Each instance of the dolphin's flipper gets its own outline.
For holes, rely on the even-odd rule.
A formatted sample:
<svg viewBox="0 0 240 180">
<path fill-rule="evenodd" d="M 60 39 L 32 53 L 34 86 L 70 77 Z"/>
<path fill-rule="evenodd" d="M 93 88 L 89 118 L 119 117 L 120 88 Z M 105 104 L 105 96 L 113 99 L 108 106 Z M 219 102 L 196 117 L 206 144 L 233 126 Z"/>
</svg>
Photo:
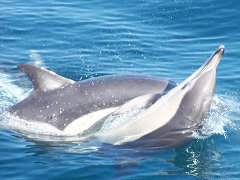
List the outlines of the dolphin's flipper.
<svg viewBox="0 0 240 180">
<path fill-rule="evenodd" d="M 18 65 L 18 69 L 26 73 L 32 82 L 34 87 L 34 90 L 46 91 L 47 90 L 53 90 L 58 88 L 63 87 L 68 84 L 73 83 L 74 83 L 74 81 L 60 76 L 53 72 L 43 68 L 28 64 L 20 64 L 22 65 Z"/>
<path fill-rule="evenodd" d="M 127 102 L 121 106 L 115 111 L 111 114 L 114 115 L 116 115 L 121 114 L 125 112 L 131 111 L 137 109 L 146 108 L 150 106 L 156 102 L 162 95 L 163 94 L 146 94 L 148 95 L 143 95 L 135 98 Z"/>
</svg>

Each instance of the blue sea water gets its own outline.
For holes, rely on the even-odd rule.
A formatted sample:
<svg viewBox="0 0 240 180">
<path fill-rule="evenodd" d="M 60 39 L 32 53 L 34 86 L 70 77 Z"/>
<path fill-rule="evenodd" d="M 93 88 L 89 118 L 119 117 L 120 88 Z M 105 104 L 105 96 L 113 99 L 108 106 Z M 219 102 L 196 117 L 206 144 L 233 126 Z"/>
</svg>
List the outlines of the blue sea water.
<svg viewBox="0 0 240 180">
<path fill-rule="evenodd" d="M 139 0 L 114 0 L 110 1 L 104 0 L 82 1 L 64 0 L 40 1 L 0 0 L 0 113 L 2 118 L 4 109 L 24 99 L 32 91 L 32 86 L 26 75 L 17 69 L 17 64 L 29 63 L 45 67 L 63 76 L 77 81 L 94 77 L 114 74 L 135 73 L 167 78 L 176 82 L 181 82 L 198 68 L 211 54 L 219 45 L 224 44 L 226 48 L 224 56 L 217 70 L 216 92 L 209 117 L 202 130 L 204 137 L 200 137 L 185 146 L 164 151 L 156 150 L 132 150 L 96 143 L 54 141 L 53 135 L 48 135 L 45 140 L 39 139 L 42 133 L 38 131 L 32 138 L 26 134 L 17 132 L 5 126 L 0 126 L 0 179 L 164 179 L 240 179 L 240 127 L 239 123 L 240 107 L 240 4 L 233 0 L 226 1 L 206 0 L 199 1 L 183 0 L 165 1 L 157 0 L 153 1 Z M 22 128 L 28 129 L 25 124 L 16 124 Z"/>
</svg>

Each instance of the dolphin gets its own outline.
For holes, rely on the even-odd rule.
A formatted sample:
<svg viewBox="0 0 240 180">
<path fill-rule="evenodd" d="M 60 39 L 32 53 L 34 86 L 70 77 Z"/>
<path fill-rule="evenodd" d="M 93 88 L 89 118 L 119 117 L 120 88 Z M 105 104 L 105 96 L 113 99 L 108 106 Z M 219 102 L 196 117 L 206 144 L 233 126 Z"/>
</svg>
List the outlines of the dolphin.
<svg viewBox="0 0 240 180">
<path fill-rule="evenodd" d="M 169 90 L 176 86 L 175 82 L 161 78 L 139 75 L 112 75 L 89 79 L 78 82 L 65 78 L 56 74 L 55 73 L 43 68 L 28 64 L 18 65 L 18 69 L 26 73 L 32 82 L 34 89 L 30 95 L 25 99 L 17 104 L 9 108 L 10 113 L 22 119 L 29 121 L 35 121 L 49 124 L 60 130 L 64 131 L 67 134 L 75 135 L 92 126 L 96 122 L 112 112 L 125 103 L 132 99 L 145 94 L 164 92 Z"/>
<path fill-rule="evenodd" d="M 34 89 L 30 95 L 22 101 L 8 109 L 10 113 L 22 119 L 49 124 L 58 129 L 70 134 L 85 134 L 93 130 L 95 136 L 107 143 L 118 145 L 123 145 L 147 147 L 153 146 L 162 147 L 178 146 L 186 143 L 193 139 L 193 135 L 202 125 L 208 113 L 215 90 L 216 74 L 216 69 L 224 53 L 225 48 L 222 44 L 202 66 L 189 77 L 181 83 L 177 84 L 171 81 L 162 78 L 138 75 L 117 75 L 94 78 L 78 82 L 65 78 L 43 68 L 28 64 L 18 65 L 18 69 L 26 73 L 32 82 Z M 117 116 L 136 109 L 144 109 L 134 119 L 116 128 L 105 130 L 104 129 L 109 122 L 109 116 Z"/>
<path fill-rule="evenodd" d="M 147 147 L 162 148 L 177 147 L 188 143 L 196 137 L 196 133 L 200 130 L 203 125 L 204 121 L 208 114 L 214 94 L 216 81 L 216 69 L 224 53 L 225 46 L 221 45 L 209 59 L 196 71 L 184 81 L 167 92 L 153 94 L 149 94 L 137 97 L 127 102 L 112 113 L 115 116 L 123 113 L 127 111 L 131 111 L 140 107 L 145 107 L 145 111 L 139 114 L 131 121 L 124 124 L 119 127 L 105 130 L 97 134 L 97 137 L 101 139 L 101 141 L 118 145 L 123 145 L 129 147 L 136 147 L 149 148 Z M 107 121 L 102 124 L 109 124 Z"/>
</svg>

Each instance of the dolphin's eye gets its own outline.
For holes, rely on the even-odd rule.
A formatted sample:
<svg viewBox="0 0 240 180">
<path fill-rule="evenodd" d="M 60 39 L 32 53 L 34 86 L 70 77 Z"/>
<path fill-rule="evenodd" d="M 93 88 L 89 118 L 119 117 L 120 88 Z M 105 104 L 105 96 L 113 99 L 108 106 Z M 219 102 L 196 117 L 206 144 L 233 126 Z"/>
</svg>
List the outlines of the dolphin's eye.
<svg viewBox="0 0 240 180">
<path fill-rule="evenodd" d="M 187 87 L 189 83 L 186 83 L 182 88 L 182 90 L 186 88 Z"/>
</svg>

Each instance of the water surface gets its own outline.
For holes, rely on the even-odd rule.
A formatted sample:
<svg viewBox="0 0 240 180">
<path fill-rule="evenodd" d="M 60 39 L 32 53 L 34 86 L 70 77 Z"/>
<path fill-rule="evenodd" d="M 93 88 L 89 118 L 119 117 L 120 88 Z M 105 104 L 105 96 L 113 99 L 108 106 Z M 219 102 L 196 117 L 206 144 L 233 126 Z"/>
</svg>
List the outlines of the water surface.
<svg viewBox="0 0 240 180">
<path fill-rule="evenodd" d="M 32 91 L 32 84 L 25 75 L 16 68 L 18 64 L 29 63 L 45 67 L 65 77 L 77 80 L 106 75 L 130 73 L 135 73 L 167 78 L 176 82 L 181 82 L 199 67 L 219 45 L 224 44 L 226 48 L 225 54 L 217 70 L 217 76 L 216 93 L 210 115 L 202 131 L 204 136 L 183 147 L 164 151 L 156 150 L 128 150 L 108 145 L 102 145 L 97 142 L 88 143 L 75 141 L 71 142 L 57 141 L 49 141 L 55 138 L 49 135 L 46 141 L 38 140 L 41 134 L 35 133 L 32 138 L 23 133 L 19 133 L 4 127 L 0 128 L 0 179 L 144 179 L 240 179 L 240 141 L 239 134 L 240 73 L 239 49 L 240 45 L 240 5 L 236 0 L 220 1 L 206 0 L 200 1 L 178 0 L 173 1 L 115 0 L 71 1 L 47 0 L 37 1 L 1 0 L 0 5 L 0 112 L 23 99 Z M 27 125 L 21 124 L 23 128 Z"/>
</svg>

